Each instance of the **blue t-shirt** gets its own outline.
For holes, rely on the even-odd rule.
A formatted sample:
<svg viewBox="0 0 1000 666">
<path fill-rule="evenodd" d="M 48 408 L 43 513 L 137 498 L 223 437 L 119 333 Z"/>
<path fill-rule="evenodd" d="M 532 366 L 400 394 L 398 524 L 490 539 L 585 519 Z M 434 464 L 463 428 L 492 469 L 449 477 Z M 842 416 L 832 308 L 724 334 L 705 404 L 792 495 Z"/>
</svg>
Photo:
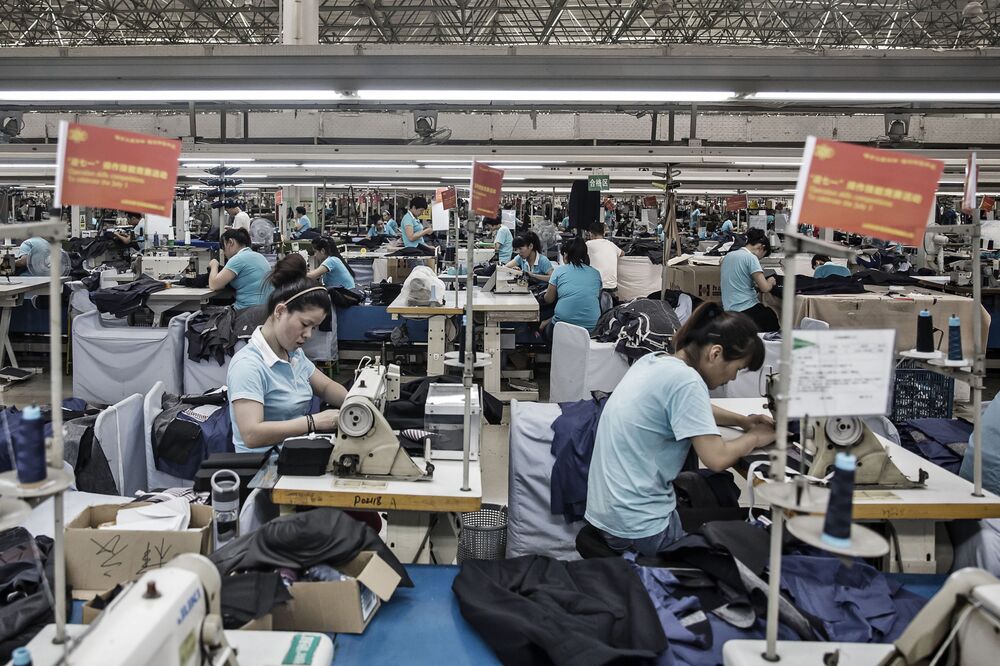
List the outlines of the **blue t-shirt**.
<svg viewBox="0 0 1000 666">
<path fill-rule="evenodd" d="M 708 387 L 699 374 L 680 359 L 658 354 L 648 354 L 635 362 L 615 389 L 605 406 L 598 425 L 588 479 L 586 521 L 608 533 L 625 539 L 639 539 L 656 535 L 665 530 L 676 507 L 676 499 L 672 483 L 681 470 L 689 451 L 692 437 L 719 434 L 712 412 Z"/>
<path fill-rule="evenodd" d="M 983 414 L 981 421 L 982 434 L 981 438 L 983 450 L 982 457 L 982 484 L 984 489 L 1000 495 L 1000 394 L 990 402 Z M 959 475 L 968 482 L 973 482 L 974 462 L 974 437 L 970 436 L 960 469 Z"/>
<path fill-rule="evenodd" d="M 237 275 L 229 284 L 236 292 L 235 309 L 241 309 L 266 303 L 273 288 L 267 281 L 267 277 L 271 271 L 270 265 L 262 255 L 249 248 L 244 248 L 226 262 L 224 267 Z"/>
<path fill-rule="evenodd" d="M 756 289 L 752 277 L 752 273 L 763 272 L 758 257 L 745 248 L 741 248 L 726 255 L 721 263 L 720 282 L 723 310 L 741 312 L 756 306 L 759 302 Z"/>
<path fill-rule="evenodd" d="M 352 289 L 355 287 L 355 280 L 346 266 L 343 261 L 335 257 L 329 257 L 320 264 L 328 270 L 322 276 L 322 280 L 325 287 L 342 287 Z"/>
<path fill-rule="evenodd" d="M 297 225 L 297 232 L 301 233 L 307 230 L 311 227 L 311 222 L 307 216 L 303 215 L 303 216 L 299 218 Z"/>
<path fill-rule="evenodd" d="M 404 247 L 417 247 L 422 243 L 422 239 L 419 238 L 411 241 L 407 236 L 405 231 L 407 227 L 412 227 L 412 231 L 415 235 L 423 230 L 423 224 L 408 211 L 404 216 L 402 221 L 403 233 L 402 235 Z"/>
<path fill-rule="evenodd" d="M 832 262 L 828 262 L 814 269 L 814 278 L 823 278 L 832 275 L 850 277 L 852 272 L 846 267 L 835 264 Z"/>
<path fill-rule="evenodd" d="M 372 225 L 368 230 L 367 235 L 370 239 L 380 234 L 376 226 Z"/>
<path fill-rule="evenodd" d="M 36 254 L 43 256 L 48 256 L 50 251 L 49 243 L 44 238 L 38 237 L 32 237 L 22 242 L 15 252 L 15 259 L 25 257 L 29 257 L 29 262 L 27 272 L 28 275 L 36 275 L 30 271 L 30 256 Z"/>
<path fill-rule="evenodd" d="M 240 453 L 251 452 L 255 450 L 246 446 L 240 434 L 235 415 L 233 404 L 236 400 L 245 399 L 261 403 L 264 409 L 263 417 L 265 421 L 285 421 L 306 415 L 309 411 L 313 395 L 310 380 L 316 368 L 300 348 L 289 354 L 289 361 L 279 360 L 264 338 L 260 327 L 253 334 L 248 344 L 233 355 L 227 373 L 227 382 L 230 404 L 230 417 L 232 424 L 235 451 Z"/>
<path fill-rule="evenodd" d="M 509 262 L 513 254 L 513 236 L 510 229 L 501 225 L 496 232 L 494 242 L 499 245 L 498 252 L 498 259 L 500 264 L 505 264 Z"/>
<path fill-rule="evenodd" d="M 396 236 L 400 235 L 399 228 L 394 218 L 386 223 L 384 229 L 385 229 L 384 234 L 387 235 Z"/>
<path fill-rule="evenodd" d="M 534 265 L 529 264 L 529 262 L 518 255 L 516 258 L 518 268 L 525 272 L 535 274 L 548 275 L 553 269 L 551 261 L 545 255 L 536 252 L 536 259 Z"/>
<path fill-rule="evenodd" d="M 599 297 L 602 285 L 600 273 L 589 265 L 576 266 L 572 264 L 563 264 L 556 267 L 550 277 L 550 284 L 556 285 L 558 297 L 555 307 L 552 324 L 562 321 L 582 327 L 590 331 L 594 328 L 600 315 Z"/>
<path fill-rule="evenodd" d="M 733 224 L 731 220 L 727 220 L 722 223 L 721 229 L 721 233 L 726 234 L 733 234 Z"/>
</svg>

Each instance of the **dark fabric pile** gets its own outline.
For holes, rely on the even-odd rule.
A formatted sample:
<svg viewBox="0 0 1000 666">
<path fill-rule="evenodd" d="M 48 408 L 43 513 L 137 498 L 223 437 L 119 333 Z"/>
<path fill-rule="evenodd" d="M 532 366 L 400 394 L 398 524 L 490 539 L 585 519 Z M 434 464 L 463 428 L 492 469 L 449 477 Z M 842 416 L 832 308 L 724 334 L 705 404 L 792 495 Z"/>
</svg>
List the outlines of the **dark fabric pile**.
<svg viewBox="0 0 1000 666">
<path fill-rule="evenodd" d="M 805 276 L 795 276 L 795 294 L 816 295 L 843 294 L 852 294 L 865 293 L 865 288 L 861 278 L 855 275 L 849 277 L 832 275 L 822 278 L 817 278 Z M 775 297 L 780 298 L 783 292 L 783 276 L 775 275 L 776 285 L 771 292 Z"/>
<path fill-rule="evenodd" d="M 73 467 L 76 487 L 78 491 L 114 495 L 122 494 L 115 481 L 103 449 L 95 435 L 94 430 L 98 414 L 91 414 L 64 421 L 64 460 Z"/>
<path fill-rule="evenodd" d="M 25 646 L 45 625 L 55 622 L 54 610 L 48 600 L 53 593 L 54 565 L 51 553 L 54 543 L 49 537 L 41 536 L 33 538 L 27 530 L 20 526 L 0 532 L 0 662 L 7 663 L 14 649 Z M 46 579 L 49 583 L 48 593 L 42 588 Z M 36 557 L 36 550 L 41 559 L 41 570 Z M 67 602 L 66 609 L 72 606 Z"/>
<path fill-rule="evenodd" d="M 414 247 L 405 247 L 395 251 L 387 255 L 389 257 L 424 257 L 435 256 L 436 253 L 434 249 L 422 243 Z"/>
<path fill-rule="evenodd" d="M 185 479 L 194 479 L 203 461 L 213 454 L 233 453 L 232 428 L 228 407 L 228 396 L 224 390 L 200 396 L 180 396 L 164 393 L 161 400 L 162 411 L 153 421 L 151 437 L 155 466 L 159 471 Z M 206 414 L 209 410 L 194 411 L 200 406 L 216 407 L 210 414 Z"/>
<path fill-rule="evenodd" d="M 551 425 L 554 434 L 550 450 L 555 459 L 550 482 L 550 507 L 552 515 L 562 515 L 567 524 L 583 519 L 585 513 L 589 470 L 600 416 L 608 398 L 603 395 L 592 399 L 560 404 L 561 413 Z"/>
<path fill-rule="evenodd" d="M 663 263 L 663 243 L 655 238 L 644 239 L 639 237 L 626 245 L 623 249 L 625 256 L 636 256 L 649 258 L 653 264 L 659 265 Z"/>
<path fill-rule="evenodd" d="M 567 562 L 540 556 L 525 556 L 501 561 L 471 561 L 464 563 L 453 584 L 462 615 L 494 650 L 502 663 L 520 666 L 539 664 L 562 664 L 584 666 L 617 663 L 638 663 L 653 659 L 667 647 L 667 641 L 656 612 L 639 578 L 629 563 L 617 557 Z"/>
<path fill-rule="evenodd" d="M 626 356 L 630 363 L 649 353 L 662 352 L 673 353 L 672 336 L 682 325 L 669 301 L 653 300 L 645 298 L 637 298 L 617 306 L 603 313 L 596 324 L 592 337 L 599 342 L 616 342 L 616 351 Z"/>
<path fill-rule="evenodd" d="M 370 290 L 372 303 L 380 305 L 390 305 L 400 294 L 403 287 L 403 283 L 390 283 L 384 280 L 372 286 Z"/>
<path fill-rule="evenodd" d="M 337 509 L 319 508 L 301 513 L 283 516 L 271 521 L 252 533 L 239 537 L 210 556 L 222 575 L 222 600 L 225 628 L 236 628 L 247 621 L 268 613 L 276 604 L 286 600 L 287 591 L 278 589 L 282 579 L 297 580 L 311 567 L 322 564 L 334 567 L 346 564 L 363 551 L 375 551 L 400 577 L 402 587 L 413 587 L 412 581 L 399 561 L 373 529 Z"/>
<path fill-rule="evenodd" d="M 448 376 L 438 376 L 418 379 L 401 384 L 399 399 L 387 403 L 383 415 L 395 430 L 413 429 L 422 429 L 424 425 L 424 412 L 430 383 L 461 384 L 461 378 Z M 490 394 L 483 391 L 483 411 L 484 417 L 488 423 L 496 425 L 501 422 L 502 410 L 502 403 Z"/>
<path fill-rule="evenodd" d="M 905 424 L 898 428 L 901 445 L 908 450 L 954 474 L 958 474 L 973 428 L 972 424 L 960 419 L 923 418 L 907 420 Z"/>
<path fill-rule="evenodd" d="M 132 282 L 89 292 L 90 299 L 101 313 L 109 313 L 117 317 L 124 317 L 140 309 L 146 305 L 149 295 L 166 289 L 167 285 L 148 276 L 142 275 Z"/>
<path fill-rule="evenodd" d="M 263 304 L 238 310 L 231 306 L 211 306 L 193 314 L 188 320 L 185 332 L 189 359 L 197 362 L 215 360 L 220 366 L 224 365 L 227 357 L 232 357 L 237 341 L 249 339 L 257 327 L 263 324 L 267 317 L 267 307 Z"/>
</svg>

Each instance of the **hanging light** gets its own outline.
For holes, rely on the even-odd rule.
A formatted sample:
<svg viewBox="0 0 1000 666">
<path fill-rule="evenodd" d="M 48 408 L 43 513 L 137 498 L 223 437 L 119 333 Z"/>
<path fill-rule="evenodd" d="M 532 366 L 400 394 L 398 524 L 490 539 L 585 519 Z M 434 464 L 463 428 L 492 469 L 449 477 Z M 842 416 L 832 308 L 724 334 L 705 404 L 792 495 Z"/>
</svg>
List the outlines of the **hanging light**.
<svg viewBox="0 0 1000 666">
<path fill-rule="evenodd" d="M 982 2 L 974 0 L 965 4 L 962 10 L 962 15 L 964 18 L 976 20 L 981 20 L 985 11 Z"/>
<path fill-rule="evenodd" d="M 656 4 L 653 9 L 654 16 L 659 17 L 663 17 L 672 11 L 674 7 L 673 0 L 662 0 Z"/>
</svg>

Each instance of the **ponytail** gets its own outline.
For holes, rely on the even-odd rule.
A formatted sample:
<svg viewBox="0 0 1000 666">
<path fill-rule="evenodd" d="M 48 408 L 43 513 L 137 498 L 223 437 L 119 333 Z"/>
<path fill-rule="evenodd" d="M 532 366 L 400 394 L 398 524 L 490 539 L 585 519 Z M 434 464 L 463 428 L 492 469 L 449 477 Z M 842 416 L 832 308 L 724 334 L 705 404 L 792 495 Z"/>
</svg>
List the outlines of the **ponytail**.
<svg viewBox="0 0 1000 666">
<path fill-rule="evenodd" d="M 696 309 L 674 336 L 674 348 L 678 350 L 691 348 L 699 351 L 707 345 L 721 345 L 724 359 L 728 361 L 744 359 L 748 362 L 747 368 L 753 371 L 760 370 L 764 360 L 764 345 L 758 335 L 757 327 L 751 318 L 741 312 L 726 312 L 718 303 L 706 302 Z"/>
</svg>

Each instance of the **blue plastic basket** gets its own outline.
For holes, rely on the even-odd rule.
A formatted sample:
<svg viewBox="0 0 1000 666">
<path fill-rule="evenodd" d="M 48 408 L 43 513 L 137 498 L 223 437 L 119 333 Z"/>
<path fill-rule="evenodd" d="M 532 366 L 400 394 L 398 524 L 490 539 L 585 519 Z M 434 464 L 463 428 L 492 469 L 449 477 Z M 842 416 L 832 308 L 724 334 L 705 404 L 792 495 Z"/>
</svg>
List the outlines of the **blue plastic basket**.
<svg viewBox="0 0 1000 666">
<path fill-rule="evenodd" d="M 920 367 L 913 361 L 903 360 L 897 366 L 895 372 L 894 387 L 890 420 L 895 424 L 899 425 L 910 419 L 925 418 L 952 418 L 954 394 L 954 379 Z"/>
</svg>

